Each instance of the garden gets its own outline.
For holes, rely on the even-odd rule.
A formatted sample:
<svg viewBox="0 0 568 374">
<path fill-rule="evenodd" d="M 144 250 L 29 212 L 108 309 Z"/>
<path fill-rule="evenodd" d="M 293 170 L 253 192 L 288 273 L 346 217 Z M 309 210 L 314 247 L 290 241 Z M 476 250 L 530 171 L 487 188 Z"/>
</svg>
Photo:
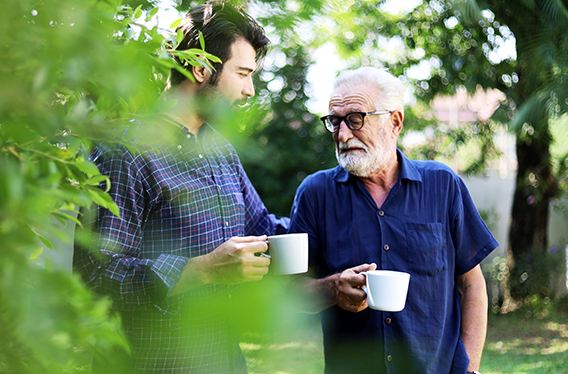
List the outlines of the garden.
<svg viewBox="0 0 568 374">
<path fill-rule="evenodd" d="M 340 61 L 330 74 L 340 69 L 366 65 L 386 67 L 408 86 L 408 105 L 400 147 L 412 158 L 447 162 L 465 177 L 494 175 L 503 159 L 515 166 L 511 211 L 506 213 L 508 245 L 499 259 L 484 268 L 490 291 L 489 327 L 481 371 L 485 373 L 565 373 L 568 366 L 568 304 L 566 300 L 566 259 L 564 243 L 551 243 L 548 234 L 550 211 L 568 217 L 568 159 L 566 130 L 568 122 L 568 4 L 554 0 L 430 1 L 234 0 L 249 10 L 266 28 L 273 46 L 255 80 L 257 94 L 247 110 L 216 127 L 236 147 L 248 176 L 271 212 L 288 217 L 296 188 L 309 173 L 336 165 L 333 141 L 320 122 L 322 93 L 314 86 L 313 70 L 327 70 L 326 61 Z M 100 185 L 107 180 L 89 159 L 90 152 L 102 140 L 126 134 L 140 121 L 150 121 L 176 103 L 159 101 L 171 69 L 184 69 L 170 57 L 182 36 L 174 31 L 185 11 L 197 1 L 111 0 L 1 0 L 0 5 L 0 237 L 0 374 L 122 373 L 121 358 L 130 349 L 108 299 L 91 293 L 70 269 L 73 234 L 80 208 L 97 204 L 118 215 L 117 205 Z M 251 373 L 322 373 L 324 363 L 318 316 L 289 313 L 274 315 L 268 307 L 244 317 L 242 347 Z M 447 123 L 437 119 L 429 105 L 437 98 L 476 93 L 480 90 L 499 90 L 503 96 L 489 118 Z M 180 54 L 188 64 L 204 63 L 202 57 L 215 58 L 197 50 Z M 499 140 L 503 132 L 513 137 L 512 150 L 502 148 Z M 108 360 L 104 368 L 91 368 L 92 357 Z M 172 21 L 166 15 L 166 9 L 176 14 Z"/>
</svg>

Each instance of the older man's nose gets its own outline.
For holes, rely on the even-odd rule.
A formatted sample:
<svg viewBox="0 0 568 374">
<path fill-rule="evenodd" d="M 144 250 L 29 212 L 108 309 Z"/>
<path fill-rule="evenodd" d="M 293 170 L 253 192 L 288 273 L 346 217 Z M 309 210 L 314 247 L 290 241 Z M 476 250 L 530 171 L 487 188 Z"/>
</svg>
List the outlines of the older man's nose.
<svg viewBox="0 0 568 374">
<path fill-rule="evenodd" d="M 353 138 L 353 130 L 350 129 L 345 122 L 345 120 L 343 120 L 340 124 L 337 133 L 337 140 L 338 140 L 345 143 L 346 142 L 350 139 Z"/>
</svg>

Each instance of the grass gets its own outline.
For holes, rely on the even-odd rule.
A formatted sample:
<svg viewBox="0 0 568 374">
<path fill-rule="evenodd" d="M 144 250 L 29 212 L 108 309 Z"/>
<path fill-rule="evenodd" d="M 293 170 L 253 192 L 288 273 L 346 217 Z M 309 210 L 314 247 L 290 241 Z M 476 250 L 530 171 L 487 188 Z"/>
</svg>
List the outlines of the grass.
<svg viewBox="0 0 568 374">
<path fill-rule="evenodd" d="M 541 318 L 527 318 L 522 311 L 505 315 L 490 315 L 488 326 L 488 331 L 482 364 L 480 371 L 485 374 L 519 374 L 568 373 L 568 311 L 558 310 Z"/>
<path fill-rule="evenodd" d="M 522 311 L 501 315 L 489 314 L 488 331 L 482 364 L 480 370 L 484 374 L 523 374 L 568 373 L 568 307 L 564 306 L 546 314 L 542 314 L 537 317 L 529 317 Z M 324 368 L 321 330 L 317 316 L 309 315 L 290 316 L 269 332 L 263 331 L 249 332 L 244 334 L 241 346 L 247 360 L 248 370 L 252 374 L 322 374 Z"/>
</svg>

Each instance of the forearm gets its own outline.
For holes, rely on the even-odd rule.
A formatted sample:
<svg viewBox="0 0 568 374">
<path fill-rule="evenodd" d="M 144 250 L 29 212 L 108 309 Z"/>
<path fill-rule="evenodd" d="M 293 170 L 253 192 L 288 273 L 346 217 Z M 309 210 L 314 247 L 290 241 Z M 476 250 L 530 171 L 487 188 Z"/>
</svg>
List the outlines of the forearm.
<svg viewBox="0 0 568 374">
<path fill-rule="evenodd" d="M 461 316 L 462 320 L 461 327 L 461 334 L 470 362 L 468 369 L 470 371 L 479 370 L 484 345 L 486 336 L 487 326 L 487 318 L 488 302 L 485 282 L 477 282 L 469 284 L 463 288 L 463 293 L 461 293 Z"/>
<path fill-rule="evenodd" d="M 171 255 L 161 256 L 157 259 L 142 259 L 130 257 L 126 257 L 122 254 L 111 254 L 103 252 L 97 254 L 76 248 L 74 259 L 74 270 L 82 275 L 89 287 L 96 293 L 110 297 L 113 303 L 113 307 L 120 310 L 134 310 L 157 303 L 165 299 L 169 289 L 177 282 L 187 258 Z"/>
<path fill-rule="evenodd" d="M 207 265 L 207 257 L 205 255 L 188 259 L 184 267 L 178 282 L 169 293 L 169 297 L 197 288 L 210 283 L 210 282 L 207 278 L 207 271 L 205 270 Z"/>
<path fill-rule="evenodd" d="M 306 275 L 298 276 L 290 285 L 291 290 L 301 301 L 297 303 L 300 312 L 307 313 L 318 313 L 332 306 L 337 304 L 337 299 L 338 281 L 341 274 L 336 274 L 325 278 L 317 279 Z"/>
</svg>

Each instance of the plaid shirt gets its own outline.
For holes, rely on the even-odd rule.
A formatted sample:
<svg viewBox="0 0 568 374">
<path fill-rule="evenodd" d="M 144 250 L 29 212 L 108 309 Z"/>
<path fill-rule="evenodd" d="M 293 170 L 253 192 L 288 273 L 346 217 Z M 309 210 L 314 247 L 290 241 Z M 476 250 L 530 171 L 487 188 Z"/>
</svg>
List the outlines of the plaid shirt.
<svg viewBox="0 0 568 374">
<path fill-rule="evenodd" d="M 133 371 L 137 373 L 246 373 L 246 365 L 239 347 L 238 327 L 231 311 L 240 287 L 215 284 L 206 286 L 168 298 L 168 293 L 176 286 L 183 268 L 189 258 L 209 253 L 231 237 L 238 236 L 285 233 L 289 219 L 281 219 L 269 214 L 245 173 L 234 149 L 226 140 L 207 124 L 202 125 L 197 139 L 184 126 L 167 124 L 154 129 L 162 145 L 135 154 L 123 147 L 97 146 L 91 157 L 103 174 L 110 177 L 110 194 L 120 209 L 120 219 L 105 209 L 99 207 L 83 216 L 84 225 L 98 234 L 85 249 L 76 242 L 73 266 L 95 292 L 111 297 L 115 310 L 120 311 L 124 328 L 133 348 Z"/>
</svg>

